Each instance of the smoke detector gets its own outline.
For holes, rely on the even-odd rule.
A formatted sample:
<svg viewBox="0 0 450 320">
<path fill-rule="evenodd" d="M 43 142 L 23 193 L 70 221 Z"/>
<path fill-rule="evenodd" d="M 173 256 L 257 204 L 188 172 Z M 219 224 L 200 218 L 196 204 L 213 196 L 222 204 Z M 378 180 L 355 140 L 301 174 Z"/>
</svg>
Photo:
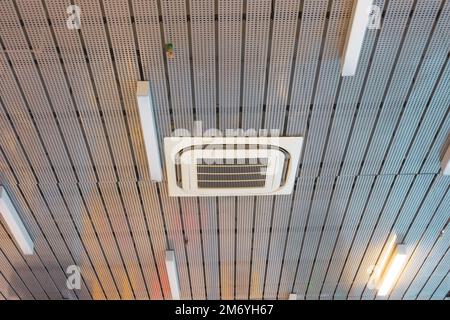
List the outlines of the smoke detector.
<svg viewBox="0 0 450 320">
<path fill-rule="evenodd" d="M 288 194 L 292 193 L 303 141 L 303 137 L 168 137 L 164 139 L 165 155 L 169 195 L 181 197 L 186 196 L 239 196 Z"/>
</svg>

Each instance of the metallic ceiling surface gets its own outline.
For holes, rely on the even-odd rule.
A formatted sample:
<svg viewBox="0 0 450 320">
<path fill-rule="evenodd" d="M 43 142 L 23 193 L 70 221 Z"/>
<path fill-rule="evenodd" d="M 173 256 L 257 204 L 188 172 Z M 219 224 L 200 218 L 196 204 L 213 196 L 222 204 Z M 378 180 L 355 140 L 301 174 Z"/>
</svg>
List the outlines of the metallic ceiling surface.
<svg viewBox="0 0 450 320">
<path fill-rule="evenodd" d="M 450 232 L 443 232 L 450 216 L 450 178 L 439 175 L 439 154 L 450 129 L 450 0 L 373 0 L 383 13 L 380 28 L 368 29 L 355 77 L 340 77 L 340 54 L 345 41 L 353 0 L 0 0 L 0 184 L 6 188 L 35 241 L 35 255 L 23 256 L 2 220 L 0 224 L 0 299 L 171 299 L 165 264 L 165 250 L 175 250 L 182 299 L 286 299 L 292 291 L 302 299 L 380 299 L 367 285 L 372 267 L 376 264 L 392 231 L 408 246 L 409 260 L 387 299 L 444 299 L 450 288 Z M 150 180 L 138 116 L 135 92 L 138 80 L 150 80 L 160 141 L 177 129 L 194 130 L 194 121 L 202 121 L 202 129 L 258 129 L 277 130 L 281 135 L 306 137 L 294 193 L 289 196 L 169 198 L 166 183 L 154 183 Z M 68 290 L 66 283 L 68 266 L 81 267 L 81 290 Z M 67 27 L 69 5 L 80 7 L 80 29 Z M 173 44 L 173 56 L 165 53 L 166 44 Z"/>
</svg>

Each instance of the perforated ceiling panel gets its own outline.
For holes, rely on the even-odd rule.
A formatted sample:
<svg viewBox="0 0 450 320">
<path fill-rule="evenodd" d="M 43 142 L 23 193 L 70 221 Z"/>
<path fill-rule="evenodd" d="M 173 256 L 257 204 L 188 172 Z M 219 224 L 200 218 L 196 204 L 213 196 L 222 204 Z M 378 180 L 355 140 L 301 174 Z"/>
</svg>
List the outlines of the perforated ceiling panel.
<svg viewBox="0 0 450 320">
<path fill-rule="evenodd" d="M 340 58 L 352 9 L 353 0 L 1 0 L 0 5 L 0 182 L 8 191 L 35 242 L 35 255 L 23 256 L 4 222 L 0 220 L 0 299 L 171 299 L 165 264 L 165 250 L 175 250 L 182 299 L 286 299 L 293 291 L 302 299 L 377 299 L 376 292 L 368 287 L 369 271 L 379 259 L 390 235 L 394 230 L 408 249 L 408 262 L 390 294 L 389 299 L 444 299 L 450 288 L 450 232 L 441 232 L 448 227 L 450 202 L 450 178 L 439 175 L 439 154 L 450 129 L 450 0 L 373 0 L 381 10 L 381 28 L 368 29 L 355 77 L 340 77 Z M 198 130 L 218 129 L 277 130 L 281 135 L 304 136 L 304 149 L 293 194 L 280 196 L 200 198 L 169 198 L 166 182 L 151 183 L 134 93 L 137 80 L 149 80 L 156 111 L 160 143 L 176 129 Z M 68 266 L 81 267 L 81 290 L 69 290 L 66 285 Z M 80 29 L 67 27 L 69 5 L 77 5 L 80 10 Z"/>
</svg>

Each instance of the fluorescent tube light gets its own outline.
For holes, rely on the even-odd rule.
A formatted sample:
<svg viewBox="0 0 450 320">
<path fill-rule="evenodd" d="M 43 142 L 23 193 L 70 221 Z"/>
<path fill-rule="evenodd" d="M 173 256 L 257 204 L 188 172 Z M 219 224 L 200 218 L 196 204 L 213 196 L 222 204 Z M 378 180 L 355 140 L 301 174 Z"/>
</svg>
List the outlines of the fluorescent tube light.
<svg viewBox="0 0 450 320">
<path fill-rule="evenodd" d="M 385 248 L 376 266 L 372 266 L 369 268 L 371 275 L 367 285 L 368 289 L 373 289 L 377 288 L 381 275 L 393 253 L 397 245 L 397 237 L 396 233 L 392 233 L 387 241 Z"/>
<path fill-rule="evenodd" d="M 297 294 L 293 293 L 291 293 L 290 295 L 289 293 L 289 297 L 288 300 L 297 300 Z"/>
<path fill-rule="evenodd" d="M 397 245 L 392 255 L 390 260 L 385 269 L 380 282 L 380 286 L 377 293 L 378 296 L 384 296 L 388 295 L 395 283 L 404 267 L 407 260 L 407 254 L 405 245 Z"/>
<path fill-rule="evenodd" d="M 17 212 L 6 191 L 4 187 L 0 186 L 0 212 L 6 224 L 15 240 L 19 246 L 24 255 L 33 255 L 34 246 L 33 242 L 20 217 Z"/>
<path fill-rule="evenodd" d="M 354 0 L 353 9 L 345 47 L 344 48 L 342 67 L 342 76 L 354 76 L 356 72 L 359 59 L 365 35 L 368 26 L 370 9 L 374 0 Z"/>
<path fill-rule="evenodd" d="M 150 92 L 150 85 L 148 81 L 137 81 L 137 98 L 139 115 L 147 158 L 150 171 L 150 176 L 152 181 L 162 181 L 162 170 L 160 154 L 158 143 L 158 137 L 156 129 L 156 121 L 153 108 L 154 108 Z"/>
<path fill-rule="evenodd" d="M 450 175 L 450 134 L 445 145 L 447 149 L 443 153 L 441 159 L 441 164 L 442 174 L 445 175 Z"/>
<path fill-rule="evenodd" d="M 166 251 L 166 269 L 169 281 L 169 283 L 173 300 L 180 300 L 180 288 L 178 274 L 176 264 L 175 255 L 174 251 Z"/>
</svg>

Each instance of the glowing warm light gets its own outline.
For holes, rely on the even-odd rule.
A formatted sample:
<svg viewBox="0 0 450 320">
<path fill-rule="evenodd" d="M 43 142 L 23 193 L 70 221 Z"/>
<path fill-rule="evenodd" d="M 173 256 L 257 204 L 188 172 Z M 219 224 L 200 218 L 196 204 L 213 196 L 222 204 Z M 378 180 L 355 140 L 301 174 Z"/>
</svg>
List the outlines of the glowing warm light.
<svg viewBox="0 0 450 320">
<path fill-rule="evenodd" d="M 403 245 L 397 245 L 394 251 L 388 264 L 385 269 L 382 277 L 380 282 L 380 286 L 377 295 L 380 296 L 384 296 L 388 295 L 395 283 L 404 267 L 407 260 L 406 247 Z"/>
</svg>

